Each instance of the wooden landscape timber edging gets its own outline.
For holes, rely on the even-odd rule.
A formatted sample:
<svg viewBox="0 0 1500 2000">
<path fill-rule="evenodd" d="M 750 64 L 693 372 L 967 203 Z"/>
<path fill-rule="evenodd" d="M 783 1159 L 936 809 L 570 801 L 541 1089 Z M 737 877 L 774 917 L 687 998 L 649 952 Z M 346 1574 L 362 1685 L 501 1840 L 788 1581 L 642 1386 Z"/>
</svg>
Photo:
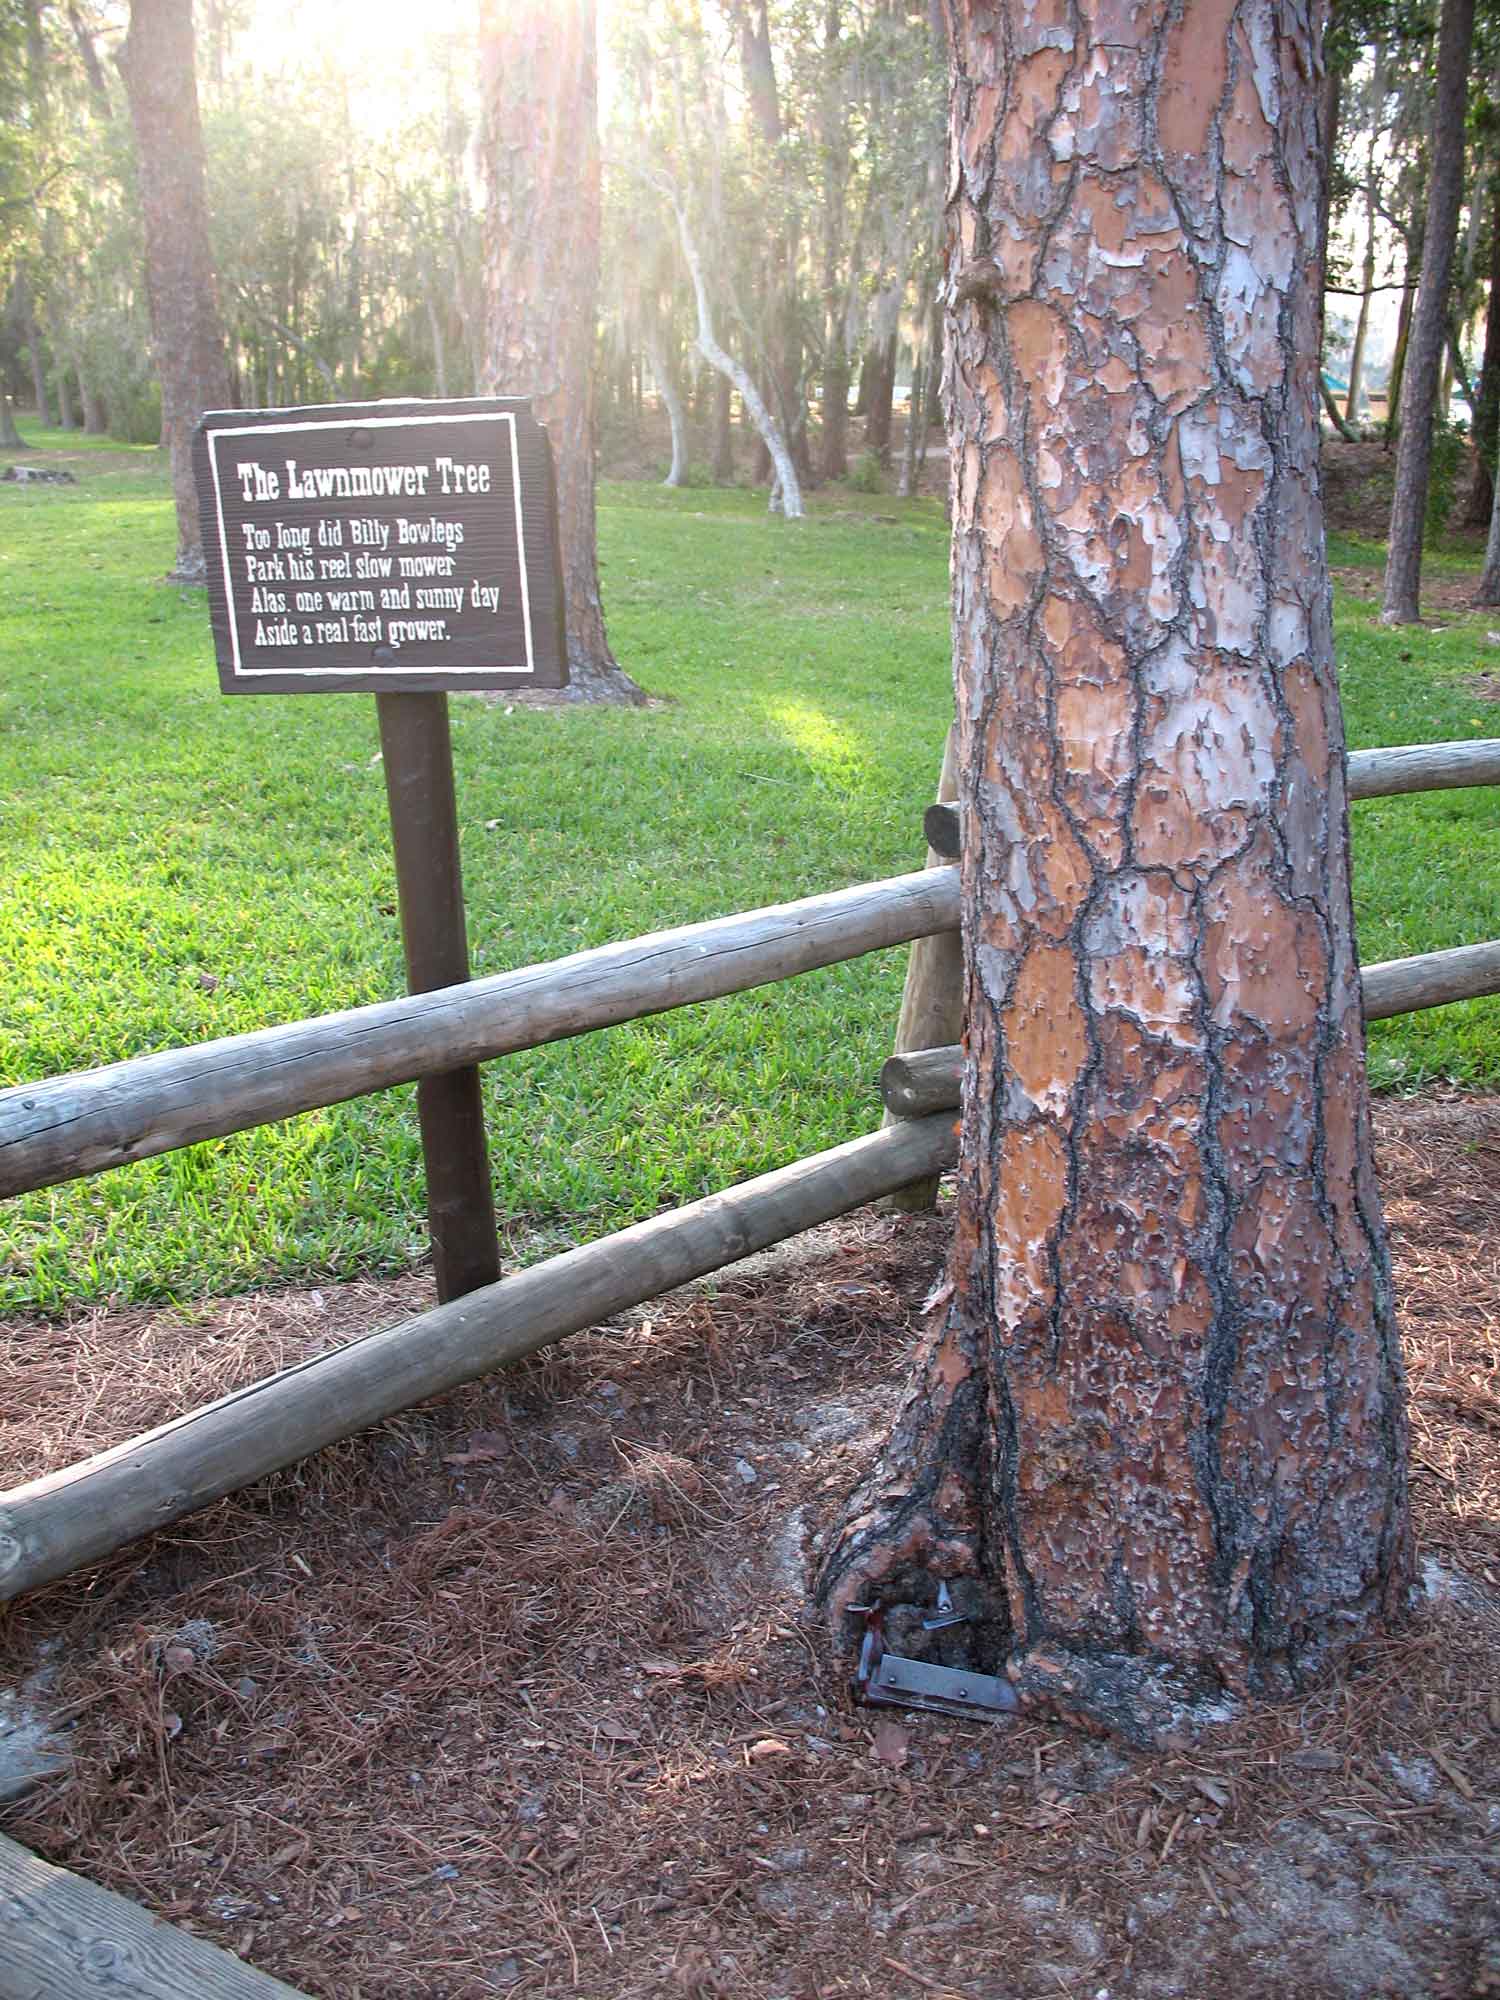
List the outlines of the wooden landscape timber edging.
<svg viewBox="0 0 1500 2000">
<path fill-rule="evenodd" d="M 1500 992 L 1500 944 L 1498 940 L 1369 965 L 1362 973 L 1363 1013 L 1367 1022 Z M 880 1091 L 887 1110 L 898 1118 L 922 1118 L 959 1106 L 963 1061 L 961 1045 L 953 1045 L 892 1055 L 880 1073 Z"/>
<path fill-rule="evenodd" d="M 1348 753 L 1347 764 L 1349 798 L 1354 801 L 1437 790 L 1500 784 L 1500 738 L 1365 750 Z M 937 803 L 925 809 L 924 830 L 930 849 L 951 862 L 960 858 L 961 810 L 957 805 Z"/>
<path fill-rule="evenodd" d="M 938 868 L 658 933 L 431 992 L 149 1055 L 0 1092 L 0 1197 L 19 1194 L 459 1067 L 775 981 L 958 927 L 957 870 Z"/>
<path fill-rule="evenodd" d="M 0 1495 L 0 1601 L 63 1576 L 140 1536 L 388 1416 L 769 1246 L 945 1169 L 957 1155 L 954 1121 L 946 1116 L 897 1124 L 577 1248 L 411 1319 L 310 1359 L 81 1463 Z"/>
<path fill-rule="evenodd" d="M 0 1911 L 6 1922 L 0 1946 L 0 2000 L 78 2000 L 95 1993 L 131 2000 L 304 2000 L 306 1996 L 216 1946 L 168 1924 L 127 1899 L 49 1863 L 0 1834 Z"/>
</svg>

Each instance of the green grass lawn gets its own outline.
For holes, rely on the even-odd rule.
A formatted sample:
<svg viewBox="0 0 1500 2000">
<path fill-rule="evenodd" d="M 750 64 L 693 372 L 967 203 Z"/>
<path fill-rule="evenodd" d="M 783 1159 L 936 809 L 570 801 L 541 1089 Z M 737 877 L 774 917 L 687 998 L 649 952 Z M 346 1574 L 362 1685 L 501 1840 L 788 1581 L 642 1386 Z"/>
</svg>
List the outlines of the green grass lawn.
<svg viewBox="0 0 1500 2000">
<path fill-rule="evenodd" d="M 160 583 L 173 551 L 170 507 L 157 454 L 106 447 L 79 459 L 77 488 L 0 492 L 0 1082 L 21 1081 L 396 994 L 404 986 L 373 702 L 369 696 L 221 698 L 201 598 Z M 454 697 L 452 705 L 472 957 L 484 973 L 647 931 L 916 867 L 949 706 L 945 525 L 935 503 L 820 495 L 802 525 L 767 517 L 758 494 L 616 485 L 601 495 L 601 561 L 612 638 L 620 659 L 663 704 L 648 711 L 534 711 Z M 871 1128 L 905 962 L 895 952 L 487 1066 L 485 1088 L 502 1231 L 516 1256 L 605 1230 Z M 78 1300 L 193 1296 L 280 1276 L 401 1268 L 426 1252 L 413 1090 L 402 1089 L 8 1203 L 0 1223 L 0 1306 L 60 1310 Z M 1481 791 L 1356 807 L 1356 882 L 1363 956 L 1376 959 L 1495 935 L 1498 801 Z M 1340 601 L 1338 634 L 1353 745 L 1500 734 L 1465 682 L 1488 651 L 1485 618 L 1457 620 L 1442 634 L 1383 634 L 1354 600 Z M 1500 1002 L 1480 1002 L 1376 1027 L 1371 1071 L 1380 1086 L 1500 1083 Z M 86 441 L 35 432 L 37 442 L 75 451 Z"/>
</svg>

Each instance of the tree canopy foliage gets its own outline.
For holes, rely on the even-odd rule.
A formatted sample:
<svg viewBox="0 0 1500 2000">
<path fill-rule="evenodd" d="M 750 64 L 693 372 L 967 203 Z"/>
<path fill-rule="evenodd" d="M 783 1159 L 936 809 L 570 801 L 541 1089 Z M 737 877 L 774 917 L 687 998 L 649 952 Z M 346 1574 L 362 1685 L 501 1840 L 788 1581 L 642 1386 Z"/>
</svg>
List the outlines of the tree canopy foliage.
<svg viewBox="0 0 1500 2000">
<path fill-rule="evenodd" d="M 603 9 L 600 38 L 604 222 L 596 353 L 603 429 L 633 438 L 652 395 L 672 414 L 671 481 L 747 474 L 798 487 L 850 473 L 885 478 L 896 384 L 910 385 L 917 431 L 930 412 L 940 330 L 945 58 L 934 0 L 617 0 Z M 484 203 L 477 8 L 444 0 L 425 10 L 294 10 L 283 0 L 199 0 L 196 24 L 214 252 L 235 397 L 247 407 L 387 395 L 461 395 L 484 376 Z M 142 229 L 117 55 L 128 23 L 128 0 L 0 0 L 0 383 L 23 406 L 142 442 L 156 438 L 160 415 L 144 294 Z M 1328 40 L 1330 254 L 1325 356 L 1332 409 L 1351 435 L 1394 428 L 1424 247 L 1440 11 L 1438 0 L 1334 0 Z M 1454 472 L 1469 437 L 1481 464 L 1465 506 L 1472 527 L 1487 523 L 1500 407 L 1500 336 L 1487 330 L 1500 235 L 1500 3 L 1478 0 L 1468 78 L 1461 207 L 1445 316 L 1451 332 L 1430 420 L 1437 441 L 1426 527 L 1441 527 L 1462 493 Z"/>
</svg>

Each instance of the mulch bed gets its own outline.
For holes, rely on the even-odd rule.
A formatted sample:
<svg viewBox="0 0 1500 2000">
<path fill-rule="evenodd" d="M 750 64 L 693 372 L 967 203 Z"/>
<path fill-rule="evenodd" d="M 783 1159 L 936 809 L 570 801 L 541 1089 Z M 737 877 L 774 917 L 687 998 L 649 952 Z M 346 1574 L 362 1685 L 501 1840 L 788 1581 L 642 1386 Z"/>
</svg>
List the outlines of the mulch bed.
<svg viewBox="0 0 1500 2000">
<path fill-rule="evenodd" d="M 66 1764 L 0 1809 L 6 1832 L 314 1994 L 361 2000 L 477 2000 L 487 1995 L 966 1998 L 1185 1996 L 1500 1995 L 1500 1100 L 1423 1099 L 1382 1106 L 1379 1148 L 1413 1380 L 1415 1502 L 1429 1592 L 1420 1618 L 1298 1704 L 1243 1713 L 1189 1751 L 1144 1756 L 1037 1722 L 985 1724 L 851 1708 L 805 1601 L 806 1554 L 883 1428 L 942 1249 L 944 1221 L 867 1212 L 570 1343 L 553 1355 L 391 1421 L 0 1614 L 0 1681 Z M 245 1296 L 199 1309 L 92 1313 L 69 1325 L 0 1324 L 0 1483 L 61 1465 L 252 1377 L 428 1303 L 424 1279 Z"/>
</svg>

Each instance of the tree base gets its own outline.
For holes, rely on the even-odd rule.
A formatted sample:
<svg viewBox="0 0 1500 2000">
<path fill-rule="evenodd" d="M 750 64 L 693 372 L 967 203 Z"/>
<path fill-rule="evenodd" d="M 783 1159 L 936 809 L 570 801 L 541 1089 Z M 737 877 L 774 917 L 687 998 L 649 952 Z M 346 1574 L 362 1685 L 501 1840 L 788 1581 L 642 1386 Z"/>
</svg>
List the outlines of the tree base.
<svg viewBox="0 0 1500 2000">
<path fill-rule="evenodd" d="M 1234 1719 L 1240 1705 L 1210 1671 L 1198 1677 L 1145 1657 L 1115 1653 L 1083 1654 L 1061 1647 L 1038 1646 L 1006 1662 L 1005 1672 L 1015 1688 L 1022 1712 L 1048 1716 L 1096 1735 L 1103 1735 L 1141 1749 L 1179 1749 L 1188 1747 L 1204 1730 Z"/>
<path fill-rule="evenodd" d="M 645 691 L 608 656 L 603 660 L 581 657 L 570 648 L 568 663 L 569 684 L 563 692 L 567 700 L 578 703 L 604 703 L 642 707 L 647 705 L 648 697 Z"/>
<path fill-rule="evenodd" d="M 206 588 L 207 578 L 207 566 L 204 552 L 200 548 L 192 551 L 180 551 L 173 567 L 163 580 L 174 585 L 191 588 Z"/>
<path fill-rule="evenodd" d="M 907 1659 L 1002 1677 L 1014 1688 L 1020 1714 L 1047 1718 L 1142 1749 L 1183 1749 L 1206 1729 L 1230 1721 L 1239 1711 L 1238 1702 L 1210 1669 L 1196 1675 L 1146 1657 L 1117 1653 L 1088 1654 L 1060 1645 L 1037 1644 L 1020 1651 L 1009 1650 L 1012 1628 L 1004 1593 L 983 1573 L 973 1541 L 945 1526 L 913 1496 L 891 1497 L 885 1509 L 869 1510 L 867 1487 L 857 1495 L 821 1567 L 815 1593 L 831 1625 L 836 1654 L 851 1671 L 866 1628 L 865 1609 L 880 1606 L 884 1649 Z M 940 1582 L 947 1584 L 954 1608 L 965 1622 L 930 1629 Z"/>
</svg>

